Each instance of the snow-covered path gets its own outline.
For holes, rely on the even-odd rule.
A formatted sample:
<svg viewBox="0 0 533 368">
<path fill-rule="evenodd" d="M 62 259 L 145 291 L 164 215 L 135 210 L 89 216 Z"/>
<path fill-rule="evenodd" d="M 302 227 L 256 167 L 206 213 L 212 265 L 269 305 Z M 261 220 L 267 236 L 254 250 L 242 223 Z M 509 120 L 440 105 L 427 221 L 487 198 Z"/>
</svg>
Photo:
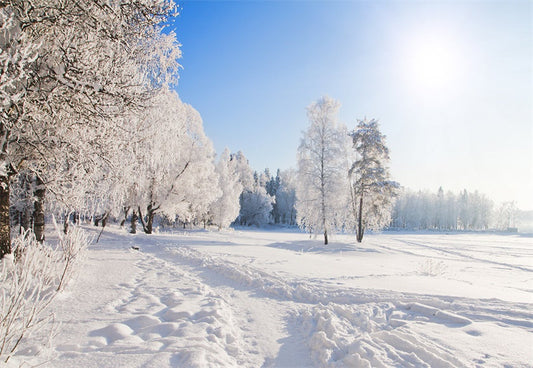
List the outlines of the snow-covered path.
<svg viewBox="0 0 533 368">
<path fill-rule="evenodd" d="M 69 292 L 56 301 L 55 313 L 63 328 L 55 339 L 54 358 L 48 365 L 52 367 L 412 367 L 533 367 L 533 315 L 531 297 L 531 246 L 521 238 L 429 235 L 398 234 L 370 236 L 358 249 L 346 238 L 340 236 L 327 248 L 299 233 L 239 231 L 218 233 L 200 232 L 132 236 L 115 229 L 105 234 L 101 243 L 90 248 L 88 262 Z M 466 290 L 455 290 L 456 285 L 466 286 Z M 477 286 L 482 289 L 467 297 Z M 131 249 L 132 245 L 140 246 L 140 251 Z"/>
<path fill-rule="evenodd" d="M 146 252 L 139 252 L 127 248 L 123 250 L 91 251 L 91 256 L 77 285 L 84 287 L 62 298 L 64 302 L 58 308 L 57 314 L 69 318 L 63 321 L 63 331 L 56 339 L 58 358 L 51 365 L 55 367 L 166 367 L 245 366 L 254 367 L 263 365 L 265 360 L 276 358 L 279 347 L 277 340 L 284 337 L 282 315 L 278 304 L 266 299 L 250 297 L 251 291 L 238 290 L 222 284 L 211 287 L 204 279 L 206 275 L 200 276 L 201 271 L 186 264 L 168 262 L 161 252 L 158 257 Z"/>
</svg>

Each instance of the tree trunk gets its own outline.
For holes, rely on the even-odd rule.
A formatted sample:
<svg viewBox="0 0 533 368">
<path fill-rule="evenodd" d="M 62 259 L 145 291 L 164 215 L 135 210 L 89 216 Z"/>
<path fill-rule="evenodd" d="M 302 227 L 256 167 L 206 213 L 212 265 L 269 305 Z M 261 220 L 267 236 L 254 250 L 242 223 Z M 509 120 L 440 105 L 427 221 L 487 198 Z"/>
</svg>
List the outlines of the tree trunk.
<svg viewBox="0 0 533 368">
<path fill-rule="evenodd" d="M 328 237 L 327 230 L 325 230 L 324 233 L 324 244 L 327 245 L 328 243 Z"/>
<path fill-rule="evenodd" d="M 21 226 L 20 233 L 33 229 L 33 203 L 30 199 L 33 195 L 31 176 L 28 172 L 24 174 L 21 174 L 21 178 L 23 181 L 24 188 L 26 193 L 25 194 L 25 199 L 22 211 L 21 210 L 20 221 L 19 225 Z"/>
<path fill-rule="evenodd" d="M 20 220 L 21 231 L 25 231 L 30 229 L 32 228 L 32 224 L 33 212 L 31 206 L 27 203 L 21 213 L 21 222 Z"/>
<path fill-rule="evenodd" d="M 152 234 L 153 226 L 153 219 L 155 215 L 156 211 L 159 207 L 154 208 L 152 204 L 149 204 L 147 207 L 146 221 L 145 221 L 141 211 L 140 208 L 138 209 L 141 222 L 143 226 L 143 229 L 146 234 Z"/>
<path fill-rule="evenodd" d="M 35 198 L 34 207 L 34 233 L 37 241 L 42 243 L 45 239 L 45 215 L 44 210 L 45 190 L 46 190 L 43 182 L 39 175 L 36 175 L 35 180 L 34 194 Z"/>
<path fill-rule="evenodd" d="M 148 234 L 152 234 L 153 228 L 153 221 L 155 214 L 155 213 L 150 207 L 150 209 L 147 214 L 147 220 L 145 229 L 145 233 Z"/>
<path fill-rule="evenodd" d="M 9 201 L 9 175 L 1 175 L 0 178 L 0 259 L 2 259 L 4 255 L 11 253 L 10 230 Z"/>
<path fill-rule="evenodd" d="M 359 206 L 358 221 L 358 225 L 356 237 L 357 238 L 357 242 L 361 243 L 363 238 L 364 230 L 362 224 L 362 215 L 363 201 L 363 197 L 361 194 Z"/>
<path fill-rule="evenodd" d="M 141 222 L 143 229 L 144 232 L 146 232 L 146 223 L 140 207 L 139 205 L 138 209 L 139 219 Z"/>
<path fill-rule="evenodd" d="M 68 233 L 69 223 L 70 213 L 69 213 L 67 214 L 66 214 L 64 219 L 63 230 L 64 234 L 66 234 Z"/>
<path fill-rule="evenodd" d="M 130 233 L 132 234 L 136 234 L 136 227 L 138 219 L 138 216 L 136 211 L 134 209 L 132 212 L 131 222 L 131 226 Z"/>
<path fill-rule="evenodd" d="M 108 218 L 109 216 L 109 212 L 105 212 L 105 213 L 102 218 L 102 229 L 99 234 L 97 238 L 96 243 L 98 243 L 101 236 L 104 230 L 107 223 Z"/>
<path fill-rule="evenodd" d="M 124 217 L 120 224 L 120 227 L 124 227 L 125 223 L 127 220 L 128 215 L 130 210 L 130 206 L 125 206 L 123 207 L 124 213 Z"/>
</svg>

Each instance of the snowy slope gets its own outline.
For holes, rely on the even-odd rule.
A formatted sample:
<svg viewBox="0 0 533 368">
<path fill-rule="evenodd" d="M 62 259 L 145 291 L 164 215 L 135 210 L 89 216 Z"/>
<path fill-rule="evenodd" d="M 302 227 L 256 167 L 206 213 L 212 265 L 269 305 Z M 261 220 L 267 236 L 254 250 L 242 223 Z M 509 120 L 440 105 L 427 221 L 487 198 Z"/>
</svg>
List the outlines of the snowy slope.
<svg viewBox="0 0 533 368">
<path fill-rule="evenodd" d="M 533 367 L 533 249 L 530 238 L 516 236 L 423 234 L 393 233 L 367 236 L 361 245 L 348 236 L 337 236 L 328 247 L 300 232 L 247 230 L 215 232 L 204 231 L 134 236 L 116 228 L 103 234 L 100 243 L 91 247 L 88 260 L 78 279 L 53 307 L 61 326 L 52 348 L 42 348 L 34 337 L 11 363 L 48 361 L 50 367 L 440 367 Z M 140 251 L 131 249 L 132 245 L 140 246 Z"/>
</svg>

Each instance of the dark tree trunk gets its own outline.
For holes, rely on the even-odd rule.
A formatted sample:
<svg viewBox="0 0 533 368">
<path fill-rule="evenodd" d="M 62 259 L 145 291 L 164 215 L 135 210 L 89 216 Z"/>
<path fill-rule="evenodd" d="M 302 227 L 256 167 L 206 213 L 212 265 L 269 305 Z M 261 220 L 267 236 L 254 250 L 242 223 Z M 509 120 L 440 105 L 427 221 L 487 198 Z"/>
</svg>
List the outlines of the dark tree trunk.
<svg viewBox="0 0 533 368">
<path fill-rule="evenodd" d="M 23 180 L 23 184 L 26 192 L 25 199 L 26 199 L 22 210 L 20 214 L 20 219 L 19 224 L 21 228 L 20 233 L 33 229 L 33 203 L 30 199 L 33 195 L 31 175 L 28 173 L 24 173 L 26 174 L 21 174 L 21 180 Z"/>
<path fill-rule="evenodd" d="M 138 219 L 138 216 L 136 211 L 134 210 L 132 211 L 131 222 L 131 226 L 130 233 L 135 234 L 136 234 L 136 227 Z"/>
<path fill-rule="evenodd" d="M 139 214 L 143 227 L 144 232 L 147 234 L 152 234 L 153 230 L 153 222 L 156 212 L 160 207 L 161 206 L 156 206 L 154 207 L 153 203 L 150 203 L 147 207 L 146 222 L 144 219 L 139 206 Z"/>
<path fill-rule="evenodd" d="M 109 212 L 106 212 L 102 217 L 102 229 L 99 234 L 97 238 L 96 242 L 97 244 L 104 230 L 107 223 L 108 218 L 109 216 Z"/>
<path fill-rule="evenodd" d="M 155 214 L 155 212 L 150 208 L 149 209 L 147 213 L 147 220 L 145 229 L 145 233 L 148 234 L 152 234 L 153 230 L 153 221 Z M 152 206 L 148 206 L 150 207 Z"/>
<path fill-rule="evenodd" d="M 324 233 L 324 244 L 327 245 L 328 243 L 328 237 L 327 230 L 325 230 Z"/>
<path fill-rule="evenodd" d="M 30 204 L 26 204 L 24 207 L 23 211 L 21 213 L 21 219 L 20 224 L 21 228 L 21 232 L 24 231 L 31 229 L 32 227 L 33 212 L 31 207 Z"/>
<path fill-rule="evenodd" d="M 9 202 L 9 177 L 6 175 L 2 175 L 0 178 L 0 260 L 6 254 L 11 254 L 10 227 Z"/>
<path fill-rule="evenodd" d="M 146 232 L 146 223 L 140 207 L 139 205 L 138 210 L 139 218 L 141 222 L 143 229 L 144 232 Z"/>
<path fill-rule="evenodd" d="M 63 230 L 64 234 L 66 234 L 68 233 L 69 223 L 70 214 L 66 214 L 64 219 Z"/>
<path fill-rule="evenodd" d="M 120 227 L 124 227 L 125 223 L 127 220 L 128 215 L 130 210 L 130 208 L 129 206 L 125 207 L 127 206 L 123 207 L 124 215 L 124 217 L 120 224 Z"/>
<path fill-rule="evenodd" d="M 35 198 L 34 207 L 34 233 L 37 241 L 42 242 L 45 240 L 45 215 L 44 211 L 45 191 L 45 187 L 43 182 L 39 175 L 36 175 L 35 180 L 34 194 Z"/>
<path fill-rule="evenodd" d="M 360 199 L 359 207 L 358 220 L 358 225 L 356 235 L 357 242 L 361 243 L 363 238 L 364 233 L 364 229 L 362 223 L 362 216 L 363 200 L 363 196 L 361 196 Z"/>
</svg>

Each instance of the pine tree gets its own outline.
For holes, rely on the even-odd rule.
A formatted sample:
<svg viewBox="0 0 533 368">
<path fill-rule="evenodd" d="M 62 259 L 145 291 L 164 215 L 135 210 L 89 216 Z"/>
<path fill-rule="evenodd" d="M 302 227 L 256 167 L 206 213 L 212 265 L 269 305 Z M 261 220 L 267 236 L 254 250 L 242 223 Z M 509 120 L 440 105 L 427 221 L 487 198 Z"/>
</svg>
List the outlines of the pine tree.
<svg viewBox="0 0 533 368">
<path fill-rule="evenodd" d="M 390 180 L 387 164 L 389 160 L 389 151 L 386 145 L 385 136 L 380 133 L 378 122 L 373 119 L 369 121 L 360 119 L 356 129 L 350 134 L 353 140 L 353 147 L 356 153 L 356 158 L 349 172 L 351 180 L 351 198 L 353 218 L 355 219 L 356 237 L 358 242 L 362 241 L 365 229 L 369 228 L 374 229 L 380 228 L 389 223 L 392 206 L 392 198 L 396 196 L 400 184 Z"/>
</svg>

